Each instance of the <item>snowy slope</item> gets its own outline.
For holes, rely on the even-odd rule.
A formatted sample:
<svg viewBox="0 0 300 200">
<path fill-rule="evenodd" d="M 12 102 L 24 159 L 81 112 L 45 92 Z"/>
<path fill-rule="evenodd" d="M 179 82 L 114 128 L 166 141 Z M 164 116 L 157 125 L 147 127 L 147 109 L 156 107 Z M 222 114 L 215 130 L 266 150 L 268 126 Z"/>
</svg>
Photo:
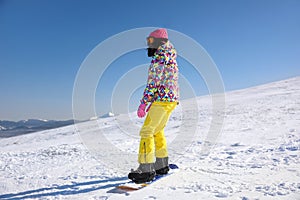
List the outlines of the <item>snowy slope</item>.
<svg viewBox="0 0 300 200">
<path fill-rule="evenodd" d="M 79 125 L 86 131 L 79 136 L 74 125 L 11 138 L 0 139 L 0 199 L 166 199 L 238 199 L 242 200 L 259 199 L 280 199 L 293 200 L 300 199 L 300 77 L 237 91 L 226 93 L 226 112 L 223 130 L 210 154 L 206 155 L 201 154 L 203 139 L 209 128 L 211 117 L 211 98 L 207 96 L 197 98 L 199 110 L 198 115 L 197 131 L 190 146 L 185 149 L 170 149 L 170 160 L 179 165 L 180 171 L 159 181 L 142 190 L 132 193 L 118 194 L 109 192 L 114 186 L 127 180 L 126 171 L 108 168 L 95 158 L 89 147 L 86 143 L 86 139 L 97 140 L 99 129 L 106 132 L 109 139 L 115 146 L 124 151 L 136 154 L 138 145 L 138 128 L 142 125 L 142 120 L 136 118 L 134 112 L 129 116 L 135 125 L 124 123 L 121 119 L 128 116 L 120 116 L 96 120 L 100 126 L 95 126 L 94 121 L 86 122 Z M 193 100 L 186 100 L 180 105 L 191 105 L 183 109 L 179 106 L 174 112 L 166 129 L 166 135 L 170 144 L 180 133 L 188 130 L 181 127 L 183 115 L 192 116 L 195 110 L 192 104 Z M 128 132 L 132 132 L 133 136 L 124 136 L 120 130 L 120 125 Z M 127 166 L 136 167 L 136 163 L 128 162 Z M 112 157 L 109 150 L 105 153 L 108 157 Z M 191 117 L 190 123 L 194 124 Z"/>
</svg>

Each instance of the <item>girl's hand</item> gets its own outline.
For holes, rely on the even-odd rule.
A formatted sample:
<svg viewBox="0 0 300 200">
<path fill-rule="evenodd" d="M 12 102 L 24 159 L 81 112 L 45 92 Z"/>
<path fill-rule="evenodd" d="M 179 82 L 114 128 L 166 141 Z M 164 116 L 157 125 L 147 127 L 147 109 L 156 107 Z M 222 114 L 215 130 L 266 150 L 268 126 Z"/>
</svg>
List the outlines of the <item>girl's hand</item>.
<svg viewBox="0 0 300 200">
<path fill-rule="evenodd" d="M 139 118 L 143 118 L 146 114 L 145 107 L 146 109 L 146 104 L 140 104 L 140 105 L 137 111 L 137 114 Z"/>
</svg>

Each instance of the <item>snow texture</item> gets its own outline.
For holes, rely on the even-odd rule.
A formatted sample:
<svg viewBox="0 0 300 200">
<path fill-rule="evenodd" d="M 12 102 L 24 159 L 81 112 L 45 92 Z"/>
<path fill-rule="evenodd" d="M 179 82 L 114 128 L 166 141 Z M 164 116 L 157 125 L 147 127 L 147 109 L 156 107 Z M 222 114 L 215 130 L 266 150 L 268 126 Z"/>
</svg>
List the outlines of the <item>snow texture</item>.
<svg viewBox="0 0 300 200">
<path fill-rule="evenodd" d="M 121 173 L 113 168 L 108 168 L 96 159 L 83 143 L 73 125 L 10 138 L 0 139 L 0 199 L 143 199 L 208 199 L 249 200 L 266 199 L 295 200 L 300 199 L 300 90 L 300 77 L 290 79 L 246 89 L 226 93 L 226 113 L 222 133 L 208 155 L 201 155 L 202 135 L 208 130 L 211 117 L 209 106 L 211 100 L 210 96 L 198 97 L 197 102 L 199 106 L 199 121 L 196 135 L 190 146 L 179 155 L 178 151 L 170 151 L 170 160 L 178 165 L 180 169 L 177 173 L 160 180 L 141 190 L 135 192 L 119 194 L 109 192 L 117 185 L 127 181 L 127 173 Z M 115 141 L 114 145 L 119 145 L 121 149 L 136 153 L 138 145 L 138 137 L 127 140 L 122 140 L 118 126 L 114 121 L 122 115 L 108 118 L 101 118 L 97 120 Z M 166 135 L 169 142 L 180 129 L 181 112 L 179 107 L 174 112 L 166 129 Z M 96 129 L 91 126 L 92 121 L 82 122 L 86 129 L 86 134 L 95 133 Z M 131 113 L 131 119 L 140 126 L 143 122 Z M 191 107 L 182 114 L 193 113 L 195 107 Z M 138 164 L 129 163 L 133 168 Z M 188 103 L 193 100 L 187 100 L 182 103 Z M 128 131 L 132 128 L 128 126 Z"/>
</svg>

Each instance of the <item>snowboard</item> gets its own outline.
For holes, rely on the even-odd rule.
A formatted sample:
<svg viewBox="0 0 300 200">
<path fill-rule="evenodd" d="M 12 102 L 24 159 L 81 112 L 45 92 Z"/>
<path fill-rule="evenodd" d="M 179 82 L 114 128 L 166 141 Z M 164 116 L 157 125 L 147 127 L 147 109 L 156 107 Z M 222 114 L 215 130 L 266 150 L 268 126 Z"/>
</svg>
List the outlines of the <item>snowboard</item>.
<svg viewBox="0 0 300 200">
<path fill-rule="evenodd" d="M 144 188 L 150 185 L 155 182 L 159 181 L 161 179 L 171 175 L 175 173 L 179 168 L 176 164 L 169 164 L 169 166 L 170 170 L 169 170 L 168 174 L 164 175 L 156 175 L 154 179 L 150 182 L 143 183 L 139 184 L 132 182 L 134 181 L 129 181 L 116 186 L 114 190 L 114 191 L 118 193 L 131 192 L 139 190 Z"/>
</svg>

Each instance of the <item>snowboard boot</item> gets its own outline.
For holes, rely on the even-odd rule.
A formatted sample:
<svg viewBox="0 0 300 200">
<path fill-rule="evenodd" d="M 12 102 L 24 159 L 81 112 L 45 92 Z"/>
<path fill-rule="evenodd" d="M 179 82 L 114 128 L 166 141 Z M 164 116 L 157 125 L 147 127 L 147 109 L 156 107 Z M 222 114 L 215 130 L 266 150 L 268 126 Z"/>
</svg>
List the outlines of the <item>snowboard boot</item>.
<svg viewBox="0 0 300 200">
<path fill-rule="evenodd" d="M 138 183 L 144 183 L 149 182 L 153 180 L 156 174 L 155 171 L 154 164 L 152 163 L 146 164 L 140 164 L 137 170 L 133 170 L 133 168 L 129 174 L 128 173 L 128 178 L 132 180 L 133 182 Z"/>
<path fill-rule="evenodd" d="M 154 165 L 155 169 L 157 175 L 163 175 L 167 174 L 169 170 L 168 161 L 168 157 L 163 157 L 165 158 L 156 158 L 156 161 Z"/>
</svg>

